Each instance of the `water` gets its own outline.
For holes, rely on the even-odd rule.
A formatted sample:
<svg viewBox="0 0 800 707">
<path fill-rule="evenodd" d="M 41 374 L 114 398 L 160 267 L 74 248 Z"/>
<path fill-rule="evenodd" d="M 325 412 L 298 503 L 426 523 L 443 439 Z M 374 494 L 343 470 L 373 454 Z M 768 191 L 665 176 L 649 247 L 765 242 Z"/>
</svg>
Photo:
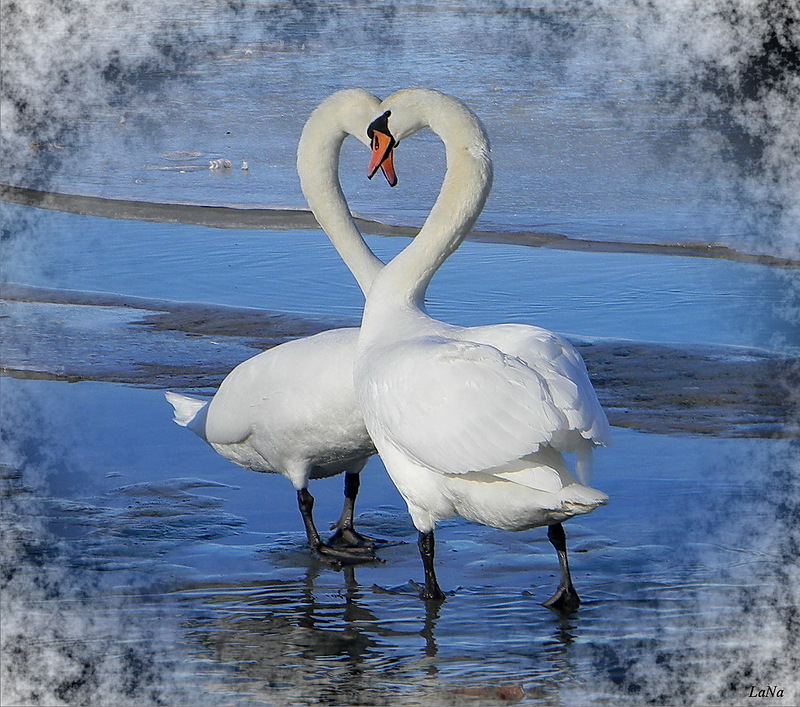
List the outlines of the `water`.
<svg viewBox="0 0 800 707">
<path fill-rule="evenodd" d="M 615 427 L 613 446 L 597 453 L 596 485 L 611 495 L 610 505 L 567 525 L 573 572 L 584 603 L 579 614 L 565 620 L 539 605 L 556 585 L 557 561 L 541 529 L 513 535 L 458 520 L 442 523 L 437 535 L 439 579 L 451 595 L 440 609 L 426 608 L 408 582 L 422 578 L 414 531 L 400 498 L 376 457 L 365 469 L 356 522 L 367 533 L 404 543 L 381 551 L 382 563 L 341 572 L 322 566 L 308 554 L 292 488 L 283 478 L 244 471 L 228 463 L 188 431 L 174 425 L 161 389 L 184 384 L 205 393 L 234 363 L 253 354 L 252 326 L 242 330 L 242 315 L 193 303 L 269 308 L 336 324 L 357 322 L 361 296 L 320 232 L 249 232 L 108 220 L 15 208 L 46 234 L 52 249 L 38 261 L 50 275 L 33 284 L 111 292 L 108 306 L 8 302 L 4 327 L 19 339 L 4 347 L 5 357 L 42 373 L 2 379 L 4 445 L 5 639 L 5 682 L 22 703 L 179 704 L 386 704 L 446 704 L 513 699 L 528 704 L 663 701 L 742 703 L 753 686 L 776 683 L 796 695 L 790 622 L 796 604 L 793 508 L 797 485 L 792 442 L 747 431 L 748 389 L 713 412 L 744 407 L 745 426 L 700 436 L 687 432 L 709 412 L 704 399 L 724 395 L 730 363 L 754 355 L 784 357 L 796 350 L 777 335 L 780 270 L 719 260 L 556 251 L 468 242 L 430 288 L 431 311 L 463 324 L 513 320 L 543 323 L 584 338 L 599 337 L 586 354 L 592 372 L 600 363 L 588 354 L 611 336 L 630 340 L 597 387 L 602 399 L 621 394 L 611 418 L 625 425 L 630 410 L 657 392 L 633 425 L 645 433 Z M 144 315 L 134 297 L 189 301 L 183 321 L 219 321 L 205 330 L 179 323 L 163 329 L 130 325 Z M 313 484 L 319 527 L 338 517 L 342 493 L 339 477 Z M 673 344 L 658 368 L 676 371 L 653 388 L 657 367 L 645 355 L 657 342 Z M 690 358 L 702 346 L 721 379 L 713 388 Z M 380 256 L 391 257 L 406 241 L 370 238 Z M 68 377 L 77 361 L 79 383 L 36 381 L 36 377 Z M 611 380 L 624 381 L 621 392 L 604 388 Z"/>
<path fill-rule="evenodd" d="M 40 635 L 31 648 L 45 662 L 62 661 L 61 675 L 49 687 L 58 691 L 75 676 L 74 699 L 101 694 L 111 702 L 216 704 L 353 702 L 378 704 L 397 699 L 410 704 L 450 704 L 466 689 L 490 700 L 500 690 L 522 690 L 524 703 L 626 701 L 672 693 L 677 684 L 699 701 L 743 701 L 749 674 L 794 686 L 785 658 L 780 658 L 782 617 L 793 599 L 778 592 L 774 582 L 785 570 L 781 544 L 752 532 L 751 523 L 771 507 L 774 491 L 755 503 L 752 495 L 779 467 L 785 444 L 652 435 L 616 430 L 615 445 L 599 455 L 596 481 L 613 499 L 607 508 L 568 524 L 573 571 L 585 603 L 578 615 L 565 620 L 538 605 L 554 589 L 558 563 L 541 529 L 512 535 L 457 520 L 443 523 L 438 535 L 439 581 L 453 593 L 440 609 L 426 608 L 404 584 L 421 576 L 413 532 L 401 499 L 374 458 L 364 472 L 358 524 L 363 531 L 406 543 L 382 551 L 383 563 L 338 573 L 308 558 L 292 490 L 283 478 L 244 471 L 227 463 L 187 431 L 166 423 L 169 413 L 160 392 L 99 383 L 67 384 L 4 380 L 4 397 L 20 404 L 28 425 L 14 449 L 24 458 L 23 474 L 6 479 L 7 514 L 22 511 L 37 542 L 22 542 L 22 558 L 47 557 L 42 580 L 18 595 L 27 584 L 24 564 L 11 578 L 5 594 L 27 609 L 27 626 L 6 617 L 6 637 L 37 627 Z M 315 483 L 319 525 L 338 516 L 341 478 Z M 35 451 L 43 438 L 57 465 L 42 464 Z M 15 678 L 25 677 L 28 669 L 16 664 Z M 81 683 L 81 664 L 93 668 Z M 73 646 L 66 659 L 60 646 Z"/>
<path fill-rule="evenodd" d="M 437 530 L 437 573 L 449 599 L 439 608 L 425 607 L 408 582 L 422 579 L 414 528 L 378 457 L 364 471 L 356 524 L 367 533 L 399 542 L 381 551 L 382 562 L 338 572 L 310 558 L 291 486 L 283 479 L 235 468 L 171 418 L 163 387 L 208 393 L 230 367 L 265 346 L 327 326 L 357 325 L 363 301 L 356 285 L 323 235 L 314 229 L 248 230 L 105 219 L 4 204 L 3 279 L 57 290 L 35 302 L 4 301 L 2 362 L 2 691 L 8 704 L 421 704 L 743 704 L 768 684 L 786 693 L 763 704 L 797 702 L 797 537 L 796 360 L 798 352 L 795 269 L 709 258 L 538 248 L 498 242 L 466 242 L 435 277 L 427 297 L 431 314 L 464 326 L 513 321 L 547 326 L 579 341 L 614 424 L 614 445 L 598 452 L 595 485 L 612 497 L 608 506 L 566 524 L 573 574 L 584 604 L 567 619 L 539 605 L 555 588 L 558 562 L 542 528 L 513 535 L 453 519 Z M 309 111 L 332 90 L 357 84 L 384 96 L 406 85 L 427 85 L 461 96 L 480 115 L 492 139 L 496 184 L 478 227 L 498 231 L 535 230 L 622 243 L 724 243 L 737 250 L 796 257 L 796 117 L 787 72 L 757 73 L 776 52 L 760 12 L 743 3 L 740 28 L 715 4 L 675 11 L 670 3 L 641 8 L 613 2 L 564 7 L 392 2 L 374 4 L 154 2 L 142 7 L 74 3 L 70 14 L 55 6 L 4 33 L 4 61 L 12 61 L 6 91 L 25 100 L 4 104 L 2 181 L 68 193 L 157 202 L 302 207 L 293 161 L 297 138 Z M 365 150 L 353 140 L 344 147 L 341 178 L 352 208 L 391 224 L 421 224 L 440 184 L 444 152 L 431 134 L 422 134 L 397 149 L 398 188 L 364 179 Z M 340 515 L 342 478 L 313 484 L 320 529 Z M 406 245 L 407 239 L 369 236 L 369 245 L 386 261 Z M 292 315 L 266 324 L 264 315 L 226 305 Z M 231 159 L 232 170 L 208 170 L 214 158 Z M 751 76 L 761 77 L 761 94 L 747 93 Z M 773 5 L 775 26 L 792 8 Z M 184 303 L 160 319 L 164 300 Z"/>
<path fill-rule="evenodd" d="M 361 86 L 383 97 L 403 86 L 426 85 L 464 98 L 486 124 L 493 143 L 496 182 L 481 224 L 511 229 L 524 225 L 576 236 L 652 242 L 725 242 L 740 249 L 792 254 L 797 240 L 797 174 L 789 157 L 797 148 L 797 115 L 791 107 L 800 97 L 790 83 L 792 63 L 773 56 L 770 34 L 783 18 L 791 29 L 791 7 L 776 7 L 772 18 L 743 2 L 739 8 L 742 28 L 712 5 L 679 11 L 666 2 L 646 8 L 608 0 L 554 8 L 536 5 L 386 2 L 376 6 L 304 2 L 288 7 L 257 3 L 157 2 L 136 10 L 77 5 L 72 17 L 54 9 L 38 18 L 53 31 L 30 35 L 35 24 L 21 24 L 13 58 L 28 115 L 18 123 L 8 118 L 5 130 L 10 146 L 20 145 L 4 162 L 8 181 L 46 184 L 57 190 L 127 198 L 298 206 L 304 204 L 294 169 L 295 146 L 306 116 L 321 99 L 338 88 Z M 430 135 L 398 150 L 399 188 L 390 191 L 365 183 L 363 157 L 344 170 L 345 189 L 355 210 L 414 223 L 426 212 L 441 179 L 442 149 Z M 58 43 L 58 65 L 50 65 L 36 53 L 44 35 Z M 210 159 L 230 158 L 233 170 L 207 170 Z M 752 95 L 745 89 L 754 76 L 762 80 L 764 95 Z M 776 67 L 764 77 L 761 63 Z"/>
<path fill-rule="evenodd" d="M 506 321 L 528 323 L 579 336 L 691 345 L 711 344 L 789 351 L 796 347 L 796 330 L 779 312 L 789 296 L 783 270 L 715 259 L 671 258 L 658 255 L 578 252 L 467 242 L 444 265 L 429 289 L 427 300 L 430 314 L 461 325 L 480 325 Z M 21 277 L 30 284 L 177 300 L 271 309 L 357 325 L 364 298 L 330 242 L 318 231 L 233 231 L 187 226 L 101 219 L 40 211 L 36 233 L 47 233 L 47 251 L 37 253 L 36 268 L 47 272 L 47 277 Z M 386 262 L 409 242 L 403 238 L 367 237 L 368 244 Z M 6 205 L 7 213 L 19 218 L 30 209 Z"/>
</svg>

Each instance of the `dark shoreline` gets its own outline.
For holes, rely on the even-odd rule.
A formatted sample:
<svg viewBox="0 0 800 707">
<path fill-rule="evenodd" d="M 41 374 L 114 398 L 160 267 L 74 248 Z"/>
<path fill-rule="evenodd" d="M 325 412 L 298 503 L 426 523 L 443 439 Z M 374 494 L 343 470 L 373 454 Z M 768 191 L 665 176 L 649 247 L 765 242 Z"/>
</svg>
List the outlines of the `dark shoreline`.
<svg viewBox="0 0 800 707">
<path fill-rule="evenodd" d="M 238 362 L 285 341 L 342 326 L 357 326 L 359 322 L 319 321 L 264 310 L 157 300 L 111 294 L 4 284 L 1 295 L 6 315 L 0 319 L 4 340 L 0 373 L 14 378 L 76 382 L 93 380 L 152 388 L 178 388 L 210 393 Z M 645 432 L 755 438 L 800 438 L 797 402 L 792 393 L 800 376 L 800 359 L 759 350 L 714 346 L 685 347 L 630 341 L 575 339 L 612 424 Z M 94 321 L 98 307 L 119 315 L 98 334 Z"/>
<path fill-rule="evenodd" d="M 114 219 L 137 220 L 162 223 L 178 223 L 224 229 L 303 230 L 318 230 L 320 226 L 307 208 L 261 208 L 230 205 L 216 206 L 186 203 L 153 202 L 117 199 L 43 191 L 10 185 L 0 184 L 0 200 L 37 208 Z M 800 268 L 800 261 L 776 256 L 746 253 L 715 243 L 638 243 L 626 241 L 579 239 L 555 233 L 528 230 L 520 231 L 502 231 L 472 230 L 467 238 L 474 241 L 590 252 L 625 253 L 709 258 L 780 267 Z M 356 223 L 363 234 L 399 237 L 413 237 L 418 229 L 410 226 L 390 225 L 370 218 L 354 215 Z"/>
</svg>

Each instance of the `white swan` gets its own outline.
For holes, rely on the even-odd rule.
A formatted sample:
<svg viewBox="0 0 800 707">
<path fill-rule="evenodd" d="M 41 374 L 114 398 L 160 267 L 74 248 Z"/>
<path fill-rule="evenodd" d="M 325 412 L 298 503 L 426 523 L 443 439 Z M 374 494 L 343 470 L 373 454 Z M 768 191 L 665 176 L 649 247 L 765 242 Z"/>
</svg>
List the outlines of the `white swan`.
<svg viewBox="0 0 800 707">
<path fill-rule="evenodd" d="M 359 473 L 375 450 L 357 405 L 352 376 L 359 329 L 346 327 L 291 341 L 257 355 L 237 366 L 223 381 L 210 403 L 169 391 L 165 395 L 174 408 L 174 422 L 193 430 L 222 456 L 242 466 L 260 472 L 278 472 L 290 480 L 295 488 L 310 547 L 319 557 L 334 562 L 354 562 L 373 558 L 370 539 L 356 533 L 353 527 L 354 504 L 359 485 Z M 383 265 L 369 250 L 352 220 L 338 178 L 339 153 L 347 135 L 353 135 L 368 145 L 366 130 L 380 100 L 365 91 L 356 89 L 337 92 L 321 103 L 309 117 L 299 142 L 297 165 L 302 187 L 316 216 L 365 292 Z M 334 537 L 327 543 L 322 542 L 312 516 L 314 500 L 307 487 L 309 479 L 326 477 L 345 471 L 345 502 Z"/>
<path fill-rule="evenodd" d="M 607 443 L 610 430 L 579 353 L 561 337 L 541 328 L 515 324 L 462 328 L 435 320 L 425 313 L 423 301 L 428 282 L 448 256 L 456 250 L 480 212 L 491 187 L 492 171 L 488 140 L 479 119 L 460 101 L 429 89 L 409 89 L 397 92 L 381 104 L 379 117 L 370 125 L 373 153 L 368 173 L 371 177 L 400 141 L 427 126 L 445 143 L 447 168 L 441 192 L 419 235 L 375 277 L 365 307 L 354 373 L 356 390 L 366 426 L 392 479 L 404 499 L 419 534 L 419 546 L 425 571 L 424 599 L 444 599 L 435 575 L 433 562 L 435 522 L 457 515 L 496 528 L 516 531 L 544 525 L 560 559 L 561 579 L 557 591 L 544 605 L 563 611 L 575 610 L 580 602 L 570 577 L 562 520 L 589 512 L 608 501 L 605 494 L 576 481 L 561 453 L 577 452 L 578 475 L 586 482 L 593 445 Z"/>
</svg>

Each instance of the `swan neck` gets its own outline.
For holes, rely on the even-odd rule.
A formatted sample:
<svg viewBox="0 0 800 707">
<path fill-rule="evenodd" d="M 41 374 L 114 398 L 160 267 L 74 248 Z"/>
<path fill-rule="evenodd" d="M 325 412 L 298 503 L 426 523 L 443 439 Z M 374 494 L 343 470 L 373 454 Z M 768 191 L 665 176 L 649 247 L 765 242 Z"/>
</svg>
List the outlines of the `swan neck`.
<svg viewBox="0 0 800 707">
<path fill-rule="evenodd" d="M 457 115 L 455 120 L 432 121 L 427 124 L 444 141 L 447 167 L 441 190 L 424 225 L 410 245 L 387 266 L 375 286 L 381 288 L 373 302 L 390 302 L 424 311 L 424 297 L 430 281 L 444 261 L 458 248 L 478 218 L 491 188 L 492 170 L 488 141 L 482 127 L 474 116 L 467 125 Z"/>
<path fill-rule="evenodd" d="M 320 106 L 311 116 L 305 126 L 298 148 L 297 168 L 303 193 L 314 216 L 355 278 L 362 292 L 366 295 L 383 264 L 370 250 L 354 222 L 339 181 L 338 172 L 341 149 L 345 139 L 352 132 L 336 122 L 337 115 L 330 116 L 324 106 Z"/>
</svg>

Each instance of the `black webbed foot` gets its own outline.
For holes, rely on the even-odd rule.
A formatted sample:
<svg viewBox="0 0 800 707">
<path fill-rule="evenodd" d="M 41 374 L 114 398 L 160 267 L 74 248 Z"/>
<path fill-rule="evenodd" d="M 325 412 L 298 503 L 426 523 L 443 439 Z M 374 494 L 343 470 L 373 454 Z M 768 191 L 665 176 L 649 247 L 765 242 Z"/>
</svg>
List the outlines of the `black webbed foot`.
<svg viewBox="0 0 800 707">
<path fill-rule="evenodd" d="M 309 547 L 317 558 L 337 568 L 346 565 L 351 565 L 379 560 L 371 547 L 337 547 L 322 542 L 313 520 L 313 514 L 314 498 L 304 487 L 297 492 L 298 504 L 304 522 Z"/>
<path fill-rule="evenodd" d="M 543 605 L 561 614 L 569 614 L 575 612 L 579 608 L 580 600 L 572 582 L 568 560 L 565 534 L 561 522 L 548 526 L 548 537 L 558 554 L 561 576 L 557 590 Z"/>
<path fill-rule="evenodd" d="M 317 558 L 336 567 L 379 561 L 382 561 L 376 555 L 371 547 L 334 547 L 325 543 L 320 543 L 312 547 L 312 551 Z"/>
<path fill-rule="evenodd" d="M 580 603 L 580 599 L 574 587 L 565 587 L 559 586 L 555 593 L 549 599 L 542 603 L 542 605 L 561 614 L 571 614 L 578 610 Z"/>
<path fill-rule="evenodd" d="M 328 545 L 342 548 L 374 548 L 393 544 L 386 540 L 369 536 L 361 533 L 350 527 L 344 527 L 334 524 L 335 531 L 330 537 L 327 542 Z"/>
<path fill-rule="evenodd" d="M 436 583 L 433 587 L 427 585 L 420 585 L 419 583 L 411 581 L 411 584 L 418 588 L 419 598 L 427 602 L 443 602 L 446 600 L 447 596 Z"/>
</svg>

